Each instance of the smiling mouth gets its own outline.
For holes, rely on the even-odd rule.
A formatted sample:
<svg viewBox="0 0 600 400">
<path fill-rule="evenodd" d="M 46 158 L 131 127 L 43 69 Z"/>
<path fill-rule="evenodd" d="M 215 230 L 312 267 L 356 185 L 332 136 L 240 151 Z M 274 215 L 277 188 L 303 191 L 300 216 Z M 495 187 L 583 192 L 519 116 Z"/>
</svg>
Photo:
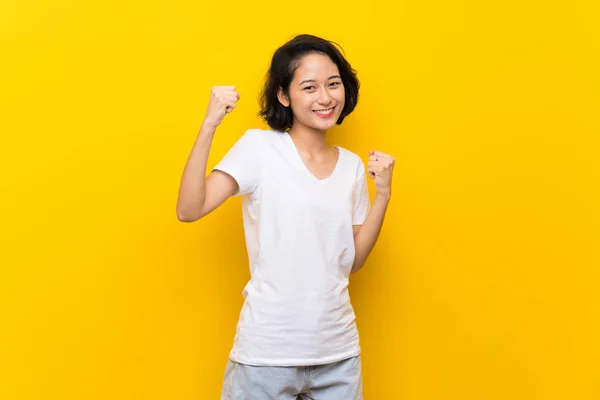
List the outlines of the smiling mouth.
<svg viewBox="0 0 600 400">
<path fill-rule="evenodd" d="M 331 113 L 332 113 L 336 106 L 333 107 L 328 109 L 322 110 L 313 110 L 313 112 L 314 112 L 321 115 L 327 115 Z"/>
</svg>

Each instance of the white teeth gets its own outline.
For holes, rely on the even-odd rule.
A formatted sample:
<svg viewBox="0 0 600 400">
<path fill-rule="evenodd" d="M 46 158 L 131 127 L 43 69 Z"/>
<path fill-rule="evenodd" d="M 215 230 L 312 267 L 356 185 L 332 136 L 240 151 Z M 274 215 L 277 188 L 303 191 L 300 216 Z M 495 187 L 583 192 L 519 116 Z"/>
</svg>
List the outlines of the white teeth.
<svg viewBox="0 0 600 400">
<path fill-rule="evenodd" d="M 331 108 L 327 110 L 315 110 L 316 113 L 325 115 L 330 113 L 333 109 L 334 108 Z"/>
</svg>

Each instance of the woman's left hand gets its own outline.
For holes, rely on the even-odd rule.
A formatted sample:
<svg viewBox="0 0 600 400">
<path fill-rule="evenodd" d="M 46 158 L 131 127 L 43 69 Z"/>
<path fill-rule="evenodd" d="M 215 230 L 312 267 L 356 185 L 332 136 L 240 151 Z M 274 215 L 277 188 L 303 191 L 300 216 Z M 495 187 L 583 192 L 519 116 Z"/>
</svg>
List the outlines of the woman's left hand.
<svg viewBox="0 0 600 400">
<path fill-rule="evenodd" d="M 376 187 L 377 193 L 390 197 L 391 195 L 391 185 L 393 169 L 395 161 L 394 157 L 379 151 L 369 150 L 368 174 L 374 181 Z"/>
</svg>

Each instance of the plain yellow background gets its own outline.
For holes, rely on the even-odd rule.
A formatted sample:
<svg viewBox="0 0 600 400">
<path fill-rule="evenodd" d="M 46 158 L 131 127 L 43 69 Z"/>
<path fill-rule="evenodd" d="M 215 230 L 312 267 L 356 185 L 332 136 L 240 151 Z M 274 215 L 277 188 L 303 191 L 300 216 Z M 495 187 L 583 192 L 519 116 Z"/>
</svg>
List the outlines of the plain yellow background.
<svg viewBox="0 0 600 400">
<path fill-rule="evenodd" d="M 246 129 L 259 127 L 257 96 L 274 50 L 297 33 L 312 33 L 338 42 L 363 83 L 356 111 L 331 132 L 331 141 L 368 158 L 368 149 L 378 149 L 397 157 L 392 198 L 381 237 L 365 267 L 351 279 L 350 288 L 361 339 L 365 398 L 369 400 L 600 400 L 600 226 L 599 199 L 600 14 L 597 1 L 452 1 L 374 2 L 128 1 L 4 1 L 0 5 L 0 169 L 1 173 L 0 398 L 8 400 L 137 399 L 217 399 L 242 300 L 241 292 L 248 278 L 239 198 L 231 199 L 205 219 L 189 225 L 176 221 L 175 206 L 180 175 L 205 112 L 211 85 L 236 85 L 241 95 L 238 107 L 218 130 L 208 167 L 214 166 Z"/>
</svg>

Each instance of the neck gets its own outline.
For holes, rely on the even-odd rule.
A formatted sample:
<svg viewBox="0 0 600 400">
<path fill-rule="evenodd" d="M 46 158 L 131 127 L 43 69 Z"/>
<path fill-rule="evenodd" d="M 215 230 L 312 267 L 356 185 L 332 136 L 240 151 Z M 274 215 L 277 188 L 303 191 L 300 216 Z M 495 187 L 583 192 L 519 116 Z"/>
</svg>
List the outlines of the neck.
<svg viewBox="0 0 600 400">
<path fill-rule="evenodd" d="M 301 150 L 313 153 L 320 153 L 328 151 L 330 147 L 327 142 L 326 137 L 326 130 L 318 130 L 296 123 L 295 122 L 288 132 L 296 145 Z"/>
</svg>

